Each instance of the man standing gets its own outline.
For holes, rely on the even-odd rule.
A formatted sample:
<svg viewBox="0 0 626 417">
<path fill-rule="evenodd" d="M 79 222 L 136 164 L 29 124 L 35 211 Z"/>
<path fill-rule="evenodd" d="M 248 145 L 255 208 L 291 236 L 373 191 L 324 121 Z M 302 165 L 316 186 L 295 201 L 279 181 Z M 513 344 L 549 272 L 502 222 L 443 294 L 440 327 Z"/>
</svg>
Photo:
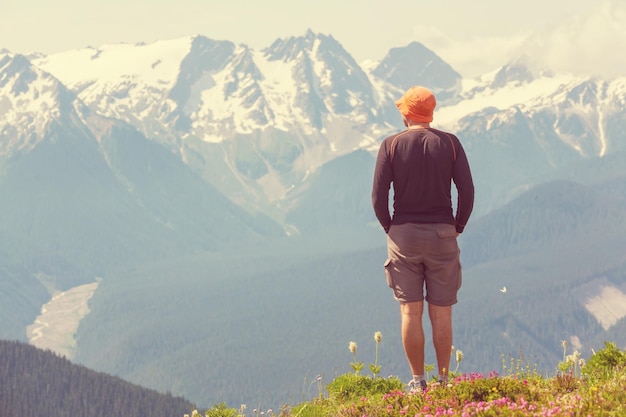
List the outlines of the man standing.
<svg viewBox="0 0 626 417">
<path fill-rule="evenodd" d="M 457 302 L 457 292 L 461 285 L 460 253 L 457 238 L 463 231 L 473 209 L 474 187 L 469 165 L 464 149 L 456 136 L 430 127 L 436 103 L 434 94 L 423 86 L 413 86 L 395 103 L 407 129 L 383 140 L 378 153 L 373 182 L 372 201 L 375 214 L 387 235 L 388 257 L 384 265 L 386 279 L 400 305 L 402 342 L 413 377 L 409 384 L 413 391 L 427 388 L 424 374 L 425 342 L 422 321 L 424 298 L 427 302 L 440 382 L 446 385 L 452 346 L 452 305 Z M 453 214 L 451 191 L 452 180 L 456 186 L 458 195 L 456 215 Z M 393 218 L 389 211 L 389 191 L 393 183 Z"/>
</svg>

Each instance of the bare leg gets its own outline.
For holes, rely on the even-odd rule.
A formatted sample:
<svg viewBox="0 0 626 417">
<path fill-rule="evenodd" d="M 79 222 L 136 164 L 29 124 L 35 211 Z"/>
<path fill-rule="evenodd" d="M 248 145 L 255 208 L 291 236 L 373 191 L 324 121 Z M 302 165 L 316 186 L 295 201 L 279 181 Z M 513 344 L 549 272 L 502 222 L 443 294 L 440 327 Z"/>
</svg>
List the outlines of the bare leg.
<svg viewBox="0 0 626 417">
<path fill-rule="evenodd" d="M 439 374 L 447 378 L 450 364 L 452 341 L 452 306 L 438 306 L 429 304 L 428 307 L 432 328 L 433 342 L 437 360 Z"/>
<path fill-rule="evenodd" d="M 401 332 L 404 349 L 413 375 L 423 375 L 425 358 L 424 348 L 425 340 L 422 322 L 423 306 L 423 301 L 419 302 L 403 303 L 400 304 L 402 324 Z M 451 350 L 448 347 L 448 356 Z"/>
</svg>

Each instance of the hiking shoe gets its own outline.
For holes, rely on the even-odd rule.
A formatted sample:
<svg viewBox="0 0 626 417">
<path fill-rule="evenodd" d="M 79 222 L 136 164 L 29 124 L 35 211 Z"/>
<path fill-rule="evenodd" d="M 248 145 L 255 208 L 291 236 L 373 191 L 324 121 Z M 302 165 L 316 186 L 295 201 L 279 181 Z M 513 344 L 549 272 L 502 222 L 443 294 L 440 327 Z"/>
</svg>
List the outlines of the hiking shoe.
<svg viewBox="0 0 626 417">
<path fill-rule="evenodd" d="M 437 384 L 438 384 L 438 386 L 445 388 L 449 386 L 449 382 L 448 381 L 444 381 L 440 379 Z"/>
<path fill-rule="evenodd" d="M 424 380 L 419 381 L 411 380 L 408 385 L 409 389 L 409 394 L 414 394 L 418 393 L 425 392 L 427 388 L 427 382 Z"/>
</svg>

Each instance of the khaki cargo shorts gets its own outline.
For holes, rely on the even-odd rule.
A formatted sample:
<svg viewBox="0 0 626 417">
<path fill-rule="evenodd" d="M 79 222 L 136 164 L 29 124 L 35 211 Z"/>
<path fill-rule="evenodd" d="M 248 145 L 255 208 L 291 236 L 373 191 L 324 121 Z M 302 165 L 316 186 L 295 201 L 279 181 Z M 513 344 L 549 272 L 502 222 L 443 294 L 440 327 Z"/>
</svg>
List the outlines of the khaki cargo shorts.
<svg viewBox="0 0 626 417">
<path fill-rule="evenodd" d="M 385 273 L 388 285 L 393 290 L 395 298 L 401 302 L 415 302 L 425 300 L 433 305 L 444 306 L 454 305 L 457 301 L 457 293 L 462 283 L 462 275 L 460 259 L 460 251 L 457 243 L 455 226 L 448 224 L 427 224 L 407 223 L 399 225 L 392 225 L 388 233 L 387 241 L 388 249 L 388 258 L 384 265 Z"/>
</svg>

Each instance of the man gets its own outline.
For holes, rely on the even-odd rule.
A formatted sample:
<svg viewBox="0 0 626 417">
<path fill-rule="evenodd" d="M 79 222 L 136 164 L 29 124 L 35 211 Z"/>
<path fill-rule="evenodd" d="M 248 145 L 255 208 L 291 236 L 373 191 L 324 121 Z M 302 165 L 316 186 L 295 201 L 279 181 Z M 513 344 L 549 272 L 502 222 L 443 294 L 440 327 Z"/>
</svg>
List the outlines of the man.
<svg viewBox="0 0 626 417">
<path fill-rule="evenodd" d="M 457 292 L 461 285 L 460 253 L 457 238 L 463 231 L 473 209 L 474 189 L 470 168 L 464 149 L 456 136 L 430 127 L 436 103 L 434 94 L 425 87 L 413 86 L 395 103 L 402 116 L 406 130 L 386 138 L 381 145 L 378 153 L 373 181 L 372 200 L 374 211 L 387 236 L 388 258 L 384 266 L 388 284 L 400 304 L 402 342 L 413 377 L 409 385 L 413 391 L 426 389 L 427 385 L 424 374 L 425 343 L 422 321 L 424 298 L 427 302 L 440 383 L 446 385 L 452 346 L 452 305 L 457 302 Z M 452 180 L 456 186 L 458 195 L 456 215 L 453 214 L 451 191 Z M 389 191 L 393 183 L 393 218 L 389 211 Z"/>
</svg>

